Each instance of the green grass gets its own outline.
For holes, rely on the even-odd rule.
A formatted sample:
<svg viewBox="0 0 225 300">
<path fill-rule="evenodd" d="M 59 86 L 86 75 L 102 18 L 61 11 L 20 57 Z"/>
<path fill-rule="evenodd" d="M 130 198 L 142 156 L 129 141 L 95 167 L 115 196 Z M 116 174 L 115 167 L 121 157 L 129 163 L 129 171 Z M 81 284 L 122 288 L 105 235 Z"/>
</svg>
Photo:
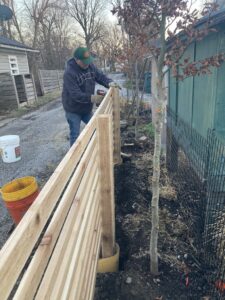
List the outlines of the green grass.
<svg viewBox="0 0 225 300">
<path fill-rule="evenodd" d="M 150 124 L 145 125 L 143 129 L 144 129 L 145 134 L 149 136 L 150 138 L 154 138 L 155 129 L 153 123 L 148 123 Z"/>
</svg>

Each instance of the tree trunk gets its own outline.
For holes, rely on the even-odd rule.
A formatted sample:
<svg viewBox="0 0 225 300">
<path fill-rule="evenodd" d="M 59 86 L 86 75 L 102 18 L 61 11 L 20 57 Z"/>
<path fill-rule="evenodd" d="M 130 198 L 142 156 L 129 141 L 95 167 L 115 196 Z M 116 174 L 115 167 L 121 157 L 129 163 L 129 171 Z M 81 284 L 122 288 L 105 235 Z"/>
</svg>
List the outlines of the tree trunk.
<svg viewBox="0 0 225 300">
<path fill-rule="evenodd" d="M 135 139 L 139 138 L 138 137 L 138 132 L 139 116 L 139 108 L 140 104 L 139 97 L 139 77 L 138 64 L 138 60 L 136 60 L 135 65 L 135 87 L 136 101 L 136 105 L 137 105 L 136 109 L 136 113 L 135 128 Z"/>
<path fill-rule="evenodd" d="M 140 106 L 143 100 L 144 92 L 144 84 L 143 87 L 141 95 L 141 97 L 139 100 L 139 95 L 140 95 L 139 91 L 139 87 L 140 81 L 143 77 L 145 72 L 145 70 L 147 63 L 147 58 L 146 60 L 145 58 L 144 63 L 141 73 L 139 75 L 138 68 L 138 63 L 136 63 L 135 70 L 136 78 L 136 82 L 137 106 L 137 112 L 135 126 L 135 139 L 139 138 L 138 137 L 138 128 L 139 122 Z"/>
<path fill-rule="evenodd" d="M 158 243 L 159 221 L 159 190 L 160 168 L 161 144 L 161 138 L 165 109 L 165 98 L 163 90 L 163 80 L 159 78 L 157 85 L 157 105 L 155 109 L 156 122 L 155 123 L 155 141 L 153 163 L 152 191 L 152 200 L 151 204 L 152 216 L 152 224 L 150 244 L 150 267 L 152 275 L 158 275 Z"/>
</svg>

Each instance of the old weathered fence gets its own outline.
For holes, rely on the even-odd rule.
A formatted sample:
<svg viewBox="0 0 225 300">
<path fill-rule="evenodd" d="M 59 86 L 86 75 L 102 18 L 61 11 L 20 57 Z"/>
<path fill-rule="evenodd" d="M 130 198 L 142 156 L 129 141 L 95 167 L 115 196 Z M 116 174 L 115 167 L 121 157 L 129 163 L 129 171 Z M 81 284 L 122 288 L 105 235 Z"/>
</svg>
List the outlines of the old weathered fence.
<svg viewBox="0 0 225 300">
<path fill-rule="evenodd" d="M 64 71 L 62 70 L 39 70 L 39 75 L 42 92 L 44 94 L 54 91 L 58 89 L 62 89 L 63 81 L 63 75 Z"/>
<path fill-rule="evenodd" d="M 120 114 L 118 90 L 111 88 L 100 106 L 73 146 L 66 155 L 40 193 L 36 200 L 12 234 L 0 253 L 0 281 L 1 299 L 55 299 L 82 299 L 87 300 L 93 298 L 97 266 L 100 250 L 102 257 L 108 257 L 114 255 L 115 245 L 114 184 L 113 165 L 120 162 L 120 129 L 119 124 Z"/>
</svg>

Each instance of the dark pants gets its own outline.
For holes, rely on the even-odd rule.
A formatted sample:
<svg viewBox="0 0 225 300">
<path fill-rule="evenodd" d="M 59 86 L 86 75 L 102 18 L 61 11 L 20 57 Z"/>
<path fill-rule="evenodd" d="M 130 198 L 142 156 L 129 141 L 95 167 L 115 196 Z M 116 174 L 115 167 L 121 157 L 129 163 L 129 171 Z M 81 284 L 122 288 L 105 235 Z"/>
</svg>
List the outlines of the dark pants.
<svg viewBox="0 0 225 300">
<path fill-rule="evenodd" d="M 88 114 L 82 115 L 81 115 L 74 113 L 66 112 L 66 118 L 69 125 L 70 131 L 70 145 L 71 147 L 76 140 L 80 133 L 80 126 L 82 120 L 86 125 L 89 122 L 93 114 L 92 113 L 92 112 Z"/>
</svg>

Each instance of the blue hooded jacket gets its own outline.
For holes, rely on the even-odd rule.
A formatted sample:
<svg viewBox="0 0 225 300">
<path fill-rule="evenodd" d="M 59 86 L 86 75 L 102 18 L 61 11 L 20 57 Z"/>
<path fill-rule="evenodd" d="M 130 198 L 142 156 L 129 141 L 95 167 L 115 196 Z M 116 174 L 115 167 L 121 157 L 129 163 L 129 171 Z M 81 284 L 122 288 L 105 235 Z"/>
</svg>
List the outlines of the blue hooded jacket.
<svg viewBox="0 0 225 300">
<path fill-rule="evenodd" d="M 62 100 L 63 106 L 65 111 L 75 113 L 82 115 L 90 113 L 92 111 L 93 105 L 91 102 L 91 95 L 93 95 L 95 91 L 95 81 L 104 87 L 109 88 L 109 84 L 112 80 L 108 78 L 99 70 L 93 65 L 95 64 L 90 64 L 87 69 L 82 69 L 76 62 L 74 58 L 73 58 L 68 61 L 64 75 L 63 89 L 62 96 Z"/>
</svg>

